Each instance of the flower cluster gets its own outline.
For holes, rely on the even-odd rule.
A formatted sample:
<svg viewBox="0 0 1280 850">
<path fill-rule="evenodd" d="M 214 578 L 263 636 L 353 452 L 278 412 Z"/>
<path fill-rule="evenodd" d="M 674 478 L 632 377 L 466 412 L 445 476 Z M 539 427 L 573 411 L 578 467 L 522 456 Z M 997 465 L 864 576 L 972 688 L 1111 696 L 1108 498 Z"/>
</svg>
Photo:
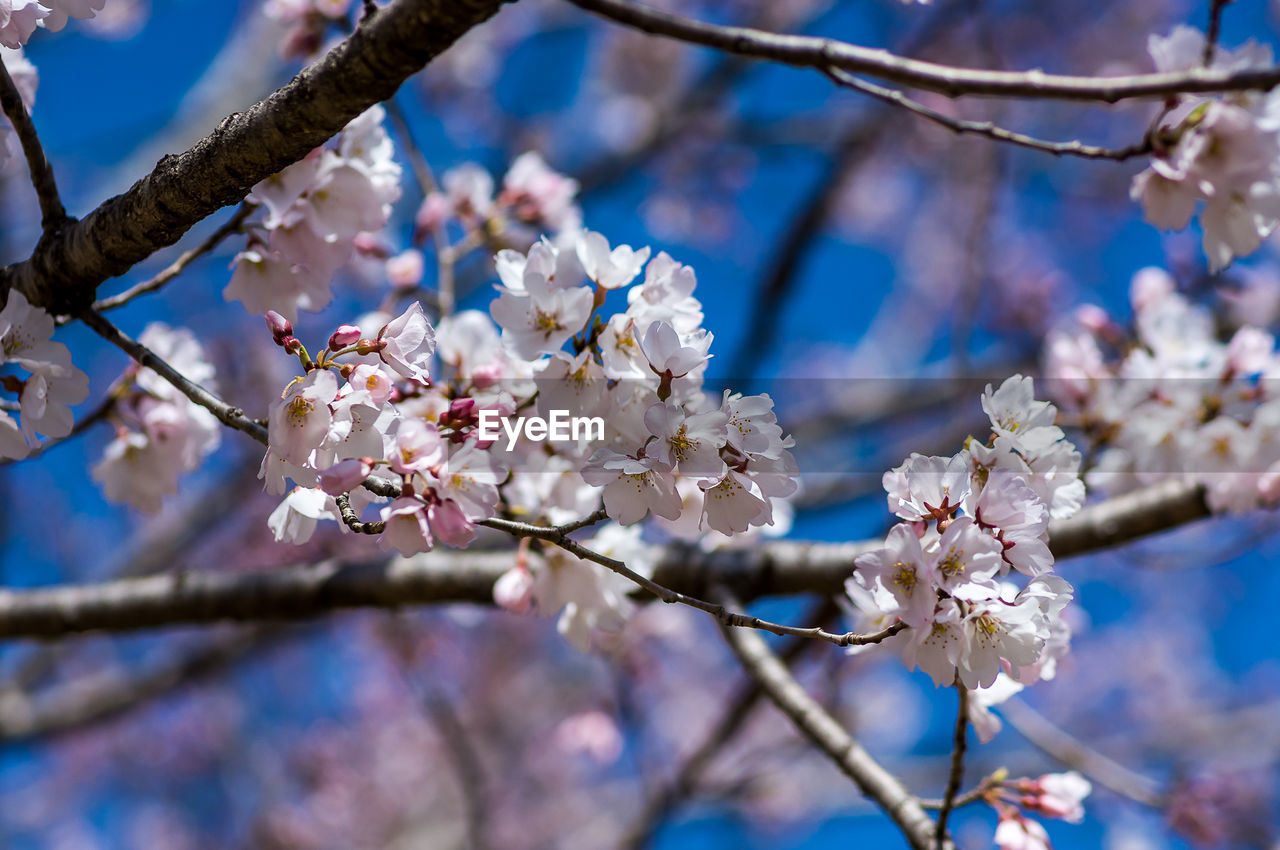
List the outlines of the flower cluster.
<svg viewBox="0 0 1280 850">
<path fill-rule="evenodd" d="M 38 77 L 36 69 L 25 57 L 21 48 L 0 47 L 0 59 L 13 80 L 27 109 L 31 109 L 34 103 Z M 10 160 L 21 155 L 19 143 L 12 126 L 4 115 L 0 115 L 0 171 L 2 171 Z M 0 0 L 0 21 L 3 21 L 3 0 Z"/>
<path fill-rule="evenodd" d="M 287 477 L 299 485 L 270 519 L 278 537 L 302 542 L 309 538 L 319 517 L 339 519 L 335 497 L 350 494 L 354 510 L 361 510 L 375 498 L 360 486 L 379 464 L 387 466 L 400 477 L 400 496 L 381 509 L 382 545 L 407 555 L 431 549 L 437 539 L 450 545 L 465 546 L 474 538 L 474 520 L 493 515 L 498 501 L 497 476 L 486 454 L 470 444 L 448 450 L 436 423 L 427 420 L 427 412 L 443 401 L 445 410 L 433 410 L 437 421 L 466 405 L 452 405 L 441 395 L 429 393 L 429 365 L 436 346 L 435 333 L 416 301 L 398 317 L 382 325 L 374 338 L 365 337 L 357 326 L 341 325 L 315 361 L 292 333 L 292 325 L 277 313 L 268 313 L 268 323 L 278 344 L 301 359 L 307 374 L 292 381 L 268 416 L 269 447 L 260 470 L 271 492 L 283 493 Z"/>
<path fill-rule="evenodd" d="M 1140 270 L 1132 282 L 1133 329 L 1128 333 L 1098 307 L 1086 305 L 1048 335 L 1045 346 L 1045 372 L 1052 381 L 1052 392 L 1096 447 L 1096 463 L 1087 475 L 1090 486 L 1114 494 L 1170 478 L 1190 478 L 1205 484 L 1212 510 L 1238 512 L 1280 503 L 1280 404 L 1270 380 L 1280 375 L 1274 336 L 1258 328 L 1244 325 L 1225 341 L 1218 340 L 1212 315 L 1175 291 L 1175 281 L 1161 269 Z"/>
<path fill-rule="evenodd" d="M 399 197 L 400 166 L 393 160 L 393 145 L 383 126 L 384 109 L 376 105 L 345 126 L 332 147 L 319 147 L 306 157 L 255 186 L 248 200 L 265 208 L 265 219 L 251 232 L 246 249 L 235 257 L 234 274 L 224 292 L 225 300 L 238 300 L 251 312 L 261 314 L 271 309 L 293 321 L 299 309 L 315 311 L 324 308 L 332 298 L 330 287 L 334 274 L 350 257 L 358 235 L 383 228 L 389 218 L 392 204 Z"/>
<path fill-rule="evenodd" d="M 1149 167 L 1135 177 L 1130 194 L 1141 203 L 1148 221 L 1165 230 L 1185 229 L 1198 206 L 1204 248 L 1212 271 L 1226 267 L 1234 258 L 1251 254 L 1280 221 L 1280 94 L 1273 92 L 1237 92 L 1211 99 L 1196 95 L 1179 95 L 1152 136 L 1158 146 Z M 1205 35 L 1192 27 L 1178 26 L 1169 37 L 1150 36 L 1148 49 L 1159 71 L 1183 71 L 1199 67 L 1204 57 Z M 1251 42 L 1233 52 L 1214 46 L 1211 67 L 1234 71 L 1273 67 L 1271 48 Z"/>
<path fill-rule="evenodd" d="M 105 0 L 20 0 L 0 0 L 0 45 L 10 48 L 18 48 L 29 40 L 36 28 L 41 26 L 56 32 L 65 27 L 68 18 L 84 19 L 93 18 L 105 5 Z"/>
<path fill-rule="evenodd" d="M 701 387 L 712 338 L 702 325 L 694 270 L 648 248 L 612 247 L 601 234 L 585 231 L 535 243 L 526 253 L 502 250 L 496 260 L 500 283 L 491 318 L 470 309 L 445 318 L 433 329 L 417 301 L 395 318 L 379 312 L 337 329 L 314 360 L 283 315 L 267 314 L 275 342 L 301 361 L 305 373 L 289 384 L 269 415 L 269 446 L 261 471 L 271 492 L 284 493 L 289 479 L 296 485 L 270 520 L 278 538 L 309 539 L 319 519 L 342 519 L 342 496 L 359 517 L 380 499 L 361 484 L 389 473 L 400 495 L 379 507 L 381 544 L 407 555 L 430 549 L 438 541 L 463 547 L 473 539 L 476 523 L 499 514 L 556 524 L 584 517 L 600 507 L 623 527 L 654 515 L 668 534 L 739 534 L 775 524 L 775 509 L 797 489 L 797 468 L 768 396 L 708 395 Z M 601 567 L 561 553 L 527 559 L 495 592 L 509 607 L 564 611 L 561 627 L 577 644 L 620 623 L 631 608 L 624 591 Z M 601 529 L 595 541 L 632 552 L 641 546 L 635 532 L 610 525 Z M 565 411 L 596 425 L 556 437 L 544 428 Z M 562 577 L 586 572 L 596 577 L 569 592 Z M 541 418 L 544 431 L 521 427 L 527 416 Z M 615 291 L 620 312 L 603 311 Z"/>
<path fill-rule="evenodd" d="M 51 438 L 66 437 L 74 427 L 70 406 L 84 401 L 88 395 L 88 377 L 72 365 L 69 351 L 65 345 L 52 340 L 55 324 L 53 318 L 43 310 L 32 306 L 21 292 L 15 289 L 10 291 L 4 309 L 0 311 L 0 364 L 14 364 L 30 373 L 24 378 L 9 373 L 0 378 L 0 388 L 17 396 L 17 408 L 21 418 L 20 425 L 5 411 L 14 407 L 0 407 L 0 457 L 15 459 L 26 457 L 32 447 L 37 446 L 39 433 Z"/>
<path fill-rule="evenodd" d="M 116 435 L 106 448 L 102 460 L 92 469 L 93 478 L 100 483 L 108 500 L 152 514 L 160 510 L 164 497 L 177 493 L 180 474 L 196 469 L 202 460 L 220 444 L 222 426 L 208 410 L 194 403 L 154 371 L 133 364 L 113 392 L 111 419 L 116 427 Z M 208 389 L 214 389 L 215 371 L 192 331 L 153 322 L 140 336 L 138 341 L 192 381 Z"/>
<path fill-rule="evenodd" d="M 1092 791 L 1091 783 L 1075 771 L 1058 774 L 1047 774 L 1035 779 L 1023 779 L 1003 782 L 986 797 L 1000 816 L 994 837 L 997 850 L 1053 850 L 1047 833 L 1040 823 L 1027 817 L 1025 811 L 1078 824 L 1084 817 L 1083 801 Z"/>
<path fill-rule="evenodd" d="M 949 458 L 913 455 L 883 477 L 890 510 L 904 521 L 890 531 L 884 547 L 858 557 L 855 575 L 845 586 L 856 607 L 883 626 L 898 622 L 908 627 L 893 640 L 900 642 L 905 664 L 926 671 L 938 686 L 962 682 L 967 689 L 990 688 L 1001 674 L 1023 684 L 1052 676 L 1055 660 L 1066 651 L 1070 631 L 1058 616 L 1073 594 L 1069 584 L 1051 573 L 1053 559 L 1047 544 L 1048 520 L 1072 515 L 1082 504 L 1085 490 L 1077 472 L 1082 458 L 1055 423 L 1057 411 L 1050 403 L 1035 399 L 1032 379 L 1014 375 L 994 391 L 989 384 L 981 400 L 993 430 L 986 444 L 970 437 L 966 449 Z M 1016 572 L 1030 579 L 1021 588 L 1004 579 Z"/>
<path fill-rule="evenodd" d="M 500 191 L 495 192 L 495 183 L 488 171 L 475 163 L 466 163 L 446 172 L 441 181 L 441 190 L 428 193 L 416 215 L 416 235 L 419 240 L 440 231 L 451 220 L 456 221 L 465 233 L 495 235 L 518 229 L 527 234 L 542 232 L 556 234 L 577 232 L 581 227 L 581 212 L 575 201 L 578 189 L 577 181 L 552 170 L 537 152 L 530 151 L 516 157 L 503 178 Z"/>
</svg>

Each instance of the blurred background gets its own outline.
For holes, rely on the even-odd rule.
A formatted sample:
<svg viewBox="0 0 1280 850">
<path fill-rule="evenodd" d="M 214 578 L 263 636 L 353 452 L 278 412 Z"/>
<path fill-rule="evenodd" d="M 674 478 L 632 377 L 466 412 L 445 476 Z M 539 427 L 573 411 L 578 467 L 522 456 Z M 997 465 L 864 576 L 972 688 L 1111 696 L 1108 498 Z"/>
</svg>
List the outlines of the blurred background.
<svg viewBox="0 0 1280 850">
<path fill-rule="evenodd" d="M 1064 159 L 956 135 L 806 73 L 638 35 L 554 0 L 521 0 L 472 33 L 399 91 L 391 133 L 403 155 L 408 131 L 436 173 L 473 161 L 500 178 L 516 155 L 532 150 L 578 182 L 585 224 L 618 244 L 651 245 L 694 267 L 715 349 L 708 381 L 773 395 L 807 477 L 788 536 L 816 540 L 864 539 L 888 528 L 879 474 L 913 451 L 950 454 L 986 426 L 977 398 L 984 383 L 1036 371 L 1045 330 L 1080 304 L 1095 302 L 1125 321 L 1131 277 L 1147 265 L 1168 269 L 1188 297 L 1213 309 L 1225 335 L 1244 321 L 1274 329 L 1280 314 L 1279 241 L 1216 276 L 1206 270 L 1196 231 L 1164 235 L 1143 221 L 1128 184 L 1143 164 Z M 608 848 L 900 847 L 896 830 L 770 706 L 744 698 L 745 681 L 706 617 L 678 606 L 645 606 L 609 648 L 579 654 L 556 633 L 554 620 L 466 606 L 336 615 L 311 623 L 248 629 L 220 627 L 0 646 L 0 846 L 16 848 Z M 1047 823 L 1057 848 L 1276 847 L 1280 674 L 1274 625 L 1280 521 L 1263 513 L 1214 521 L 1058 567 L 1076 587 L 1073 649 L 1056 676 L 1009 705 L 998 738 L 970 751 L 969 781 L 1003 767 L 1033 777 L 1072 762 L 1095 782 L 1084 824 Z M 34 37 L 26 52 L 41 74 L 34 114 L 70 213 L 80 217 L 301 68 L 295 35 L 256 0 L 110 0 L 98 18 Z M 155 517 L 110 505 L 86 473 L 112 435 L 103 423 L 34 460 L 0 467 L 0 580 L 16 588 L 178 569 L 256 570 L 375 549 L 328 526 L 303 547 L 275 543 L 265 521 L 278 500 L 260 491 L 258 445 L 233 432 Z M 709 20 L 825 35 L 950 64 L 1111 75 L 1150 70 L 1146 38 L 1183 22 L 1204 28 L 1208 4 L 1170 0 L 936 0 L 928 7 L 887 0 L 702 0 L 665 6 Z M 826 644 L 787 650 L 809 689 L 919 794 L 942 795 L 956 698 L 884 653 L 849 656 Z M 230 239 L 169 287 L 120 311 L 114 319 L 132 335 L 154 320 L 196 329 L 216 362 L 222 394 L 258 417 L 288 377 L 259 318 L 221 299 L 240 240 Z M 955 110 L 1047 137 L 1122 146 L 1140 139 L 1156 108 L 1141 102 L 1109 107 L 967 99 Z M 332 306 L 297 323 L 306 340 L 376 306 L 388 292 L 383 265 L 372 251 L 340 272 Z M 0 176 L 0 264 L 25 259 L 39 234 L 38 209 L 21 168 Z M 74 324 L 59 331 L 94 388 L 77 416 L 89 414 L 126 366 L 125 356 Z M 1276 42 L 1280 4 L 1240 0 L 1226 8 L 1221 43 Z M 421 195 L 404 158 L 404 192 L 379 251 L 409 248 Z M 458 267 L 460 306 L 487 310 L 494 274 L 480 252 Z M 148 278 L 232 215 L 225 210 L 103 292 Z M 961 847 L 990 847 L 995 813 L 974 805 L 953 820 Z M 740 702 L 751 707 L 698 770 L 685 770 L 690 756 Z M 827 616 L 820 600 L 771 600 L 755 608 L 776 618 Z"/>
</svg>

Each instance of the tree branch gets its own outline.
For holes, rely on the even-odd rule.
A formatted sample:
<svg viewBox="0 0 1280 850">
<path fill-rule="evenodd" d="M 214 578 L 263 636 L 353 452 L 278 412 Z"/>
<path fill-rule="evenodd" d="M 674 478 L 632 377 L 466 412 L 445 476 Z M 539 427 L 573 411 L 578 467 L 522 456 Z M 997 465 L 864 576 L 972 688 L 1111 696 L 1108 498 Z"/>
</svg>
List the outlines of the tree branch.
<svg viewBox="0 0 1280 850">
<path fill-rule="evenodd" d="M 0 693 L 0 742 L 26 742 L 88 727 L 125 713 L 144 703 L 197 680 L 218 674 L 253 650 L 261 650 L 265 643 L 282 633 L 273 629 L 251 629 L 180 654 L 139 672 L 96 675 L 52 688 L 49 693 L 30 700 L 20 693 Z"/>
<path fill-rule="evenodd" d="M 230 114 L 213 132 L 184 153 L 163 158 L 153 171 L 122 195 L 110 199 L 83 219 L 42 240 L 30 258 L 0 272 L 0 295 L 16 286 L 34 304 L 56 314 L 78 314 L 91 303 L 96 287 L 106 279 L 117 276 L 161 248 L 174 244 L 190 227 L 217 210 L 242 201 L 252 186 L 305 156 L 370 107 L 393 96 L 401 83 L 454 43 L 462 34 L 495 14 L 504 0 L 395 0 L 359 26 L 353 34 L 279 90 L 243 113 Z"/>
<path fill-rule="evenodd" d="M 868 634 L 847 633 L 839 634 L 829 632 L 820 627 L 803 628 L 780 624 L 732 611 L 725 606 L 710 602 L 672 589 L 630 569 L 624 562 L 597 553 L 566 536 L 572 531 L 606 517 L 602 508 L 584 520 L 562 527 L 548 528 L 498 519 L 483 520 L 480 524 L 522 537 L 530 537 L 549 542 L 582 559 L 594 562 L 626 578 L 665 603 L 680 603 L 708 613 L 724 626 L 764 630 L 780 636 L 789 636 L 827 641 L 841 647 L 870 645 L 882 642 L 902 631 L 906 625 L 898 622 L 876 632 Z"/>
<path fill-rule="evenodd" d="M 0 107 L 16 131 L 27 162 L 30 178 L 37 195 L 42 215 L 42 242 L 70 220 L 61 201 L 52 167 L 48 160 L 21 95 L 4 62 L 0 59 Z"/>
<path fill-rule="evenodd" d="M 933 846 L 934 823 L 907 788 L 868 754 L 857 741 L 851 736 L 807 694 L 765 642 L 764 638 L 754 631 L 721 627 L 722 635 L 746 670 L 770 699 L 812 743 L 825 753 L 874 802 L 898 825 L 914 850 L 928 850 Z M 940 846 L 946 848 L 955 846 L 944 837 Z"/>
<path fill-rule="evenodd" d="M 87 325 L 105 339 L 123 350 L 141 365 L 157 373 L 193 402 L 207 409 L 223 424 L 245 433 L 262 444 L 267 445 L 267 428 L 249 418 L 238 408 L 234 408 L 203 387 L 189 380 L 156 354 L 125 334 L 93 308 L 87 308 L 78 316 Z"/>
<path fill-rule="evenodd" d="M 868 95 L 882 102 L 901 107 L 914 114 L 959 134 L 972 134 L 1021 147 L 1058 156 L 1069 155 L 1083 158 L 1121 161 L 1152 152 L 1152 145 L 1149 140 L 1118 149 L 1086 144 L 1078 140 L 1063 142 L 1046 141 L 1000 127 L 989 121 L 972 121 L 948 116 L 906 96 L 903 92 L 862 80 L 840 69 L 830 68 L 822 72 L 839 85 Z"/>
<path fill-rule="evenodd" d="M 726 702 L 728 706 L 694 751 L 684 760 L 673 777 L 648 795 L 640 814 L 628 829 L 618 847 L 628 850 L 642 850 L 649 845 L 654 835 L 681 801 L 692 794 L 717 755 L 737 733 L 765 694 L 758 682 L 750 678 Z M 789 668 L 807 650 L 821 646 L 811 641 L 793 638 L 778 654 L 780 661 Z M 834 600 L 825 598 L 806 620 L 821 623 L 833 618 L 840 612 Z"/>
<path fill-rule="evenodd" d="M 954 688 L 958 696 L 958 706 L 955 724 L 949 774 L 937 821 L 935 845 L 936 850 L 941 850 L 947 835 L 946 831 L 948 820 L 956 802 L 963 778 L 964 759 L 967 747 L 967 737 L 969 718 L 968 689 L 957 679 Z"/>
<path fill-rule="evenodd" d="M 1132 770 L 1097 752 L 1055 725 L 1017 697 L 1010 699 L 1000 706 L 1000 712 L 1006 721 L 1030 743 L 1063 765 L 1077 770 L 1113 792 L 1147 806 L 1158 808 L 1164 803 L 1156 782 Z"/>
<path fill-rule="evenodd" d="M 139 283 L 120 293 L 94 302 L 93 309 L 100 313 L 121 307 L 142 295 L 158 290 L 177 277 L 195 260 L 211 252 L 226 238 L 240 231 L 245 221 L 256 209 L 256 205 L 247 202 L 242 204 L 233 216 L 200 244 L 182 254 L 171 264 L 158 274 L 149 280 Z"/>
<path fill-rule="evenodd" d="M 1048 74 L 1039 70 L 1005 71 L 959 68 L 899 56 L 888 52 L 821 37 L 779 34 L 751 28 L 716 25 L 646 7 L 626 0 L 569 0 L 577 6 L 641 31 L 765 60 L 772 60 L 800 67 L 835 68 L 949 96 L 984 95 L 1114 103 L 1124 99 L 1158 97 L 1175 94 L 1271 89 L 1280 83 L 1280 67 L 1239 71 L 1202 69 L 1125 76 L 1097 77 Z"/>
<path fill-rule="evenodd" d="M 297 619 L 351 607 L 397 608 L 406 605 L 458 602 L 492 604 L 492 584 L 513 565 L 512 552 L 436 552 L 405 559 L 342 564 L 331 561 L 258 573 L 195 572 L 38 589 L 0 591 L 0 638 L 53 638 L 94 630 L 124 631 L 178 624 Z M 748 548 L 702 552 L 674 544 L 659 548 L 653 582 L 688 596 L 705 596 L 720 586 L 744 601 L 771 595 L 840 594 L 858 555 L 883 545 L 880 539 L 853 543 L 815 543 L 775 540 Z M 1050 525 L 1050 547 L 1059 558 L 1114 546 L 1207 516 L 1202 489 L 1194 485 L 1170 482 L 1090 506 L 1071 519 Z"/>
</svg>

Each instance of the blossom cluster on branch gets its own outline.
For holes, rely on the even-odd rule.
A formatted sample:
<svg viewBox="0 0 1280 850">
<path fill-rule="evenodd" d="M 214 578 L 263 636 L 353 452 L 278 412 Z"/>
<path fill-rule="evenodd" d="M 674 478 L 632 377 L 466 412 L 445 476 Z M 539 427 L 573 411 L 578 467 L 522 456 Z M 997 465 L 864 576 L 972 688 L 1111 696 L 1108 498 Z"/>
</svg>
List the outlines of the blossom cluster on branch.
<svg viewBox="0 0 1280 850">
<path fill-rule="evenodd" d="M 1205 485 L 1210 509 L 1222 512 L 1241 512 L 1280 503 L 1280 403 L 1273 384 L 1280 371 L 1274 336 L 1258 327 L 1243 325 L 1226 341 L 1219 341 L 1212 314 L 1177 292 L 1174 280 L 1165 271 L 1148 267 L 1136 274 L 1131 287 L 1133 326 L 1128 331 L 1095 305 L 1082 307 L 1050 333 L 1045 343 L 1045 369 L 1053 394 L 1095 448 L 1096 462 L 1088 474 L 1089 486 L 1114 495 L 1170 478 L 1189 478 Z"/>
<path fill-rule="evenodd" d="M 1134 178 L 1130 195 L 1141 203 L 1147 220 L 1163 230 L 1185 229 L 1198 208 L 1204 248 L 1212 271 L 1228 266 L 1234 258 L 1252 254 L 1280 221 L 1280 92 L 1274 89 L 1268 92 L 1239 91 L 1215 98 L 1184 94 L 1171 97 L 1151 136 L 1157 146 L 1149 167 Z M 1201 67 L 1206 51 L 1205 34 L 1191 27 L 1179 25 L 1168 37 L 1150 36 L 1148 48 L 1158 71 L 1183 71 Z M 1270 47 L 1251 42 L 1232 52 L 1215 45 L 1210 52 L 1209 67 L 1235 71 L 1271 68 L 1274 62 Z"/>
<path fill-rule="evenodd" d="M 1047 544 L 1049 519 L 1070 517 L 1083 505 L 1084 485 L 1078 474 L 1082 457 L 1055 422 L 1057 411 L 1053 404 L 1035 399 L 1033 380 L 1016 374 L 995 390 L 989 385 L 981 400 L 993 430 L 987 442 L 970 437 L 964 450 L 948 458 L 915 454 L 883 477 L 890 510 L 903 521 L 890 530 L 884 547 L 859 557 L 846 589 L 858 611 L 879 628 L 899 621 L 908 627 L 893 638 L 907 666 L 925 671 L 937 685 L 963 684 L 979 708 L 973 721 L 984 739 L 993 735 L 999 724 L 985 709 L 1015 693 L 1022 685 L 1053 677 L 1057 659 L 1066 653 L 1071 631 L 1059 615 L 1073 595 L 1069 583 L 1052 573 L 1053 558 Z M 1020 587 L 1010 580 L 1019 574 L 1028 580 Z"/>
<path fill-rule="evenodd" d="M 0 313 L 0 365 L 12 363 L 26 371 L 27 375 L 6 374 L 0 377 L 0 388 L 16 396 L 20 425 L 0 406 L 0 458 L 21 459 L 38 444 L 38 435 L 59 439 L 70 434 L 74 423 L 70 407 L 84 401 L 89 394 L 88 376 L 71 364 L 70 350 L 63 344 L 52 340 L 55 322 L 45 311 L 31 305 L 21 292 L 11 291 L 4 309 Z"/>
<path fill-rule="evenodd" d="M 190 401 L 170 383 L 151 370 L 132 363 L 113 391 L 109 419 L 115 426 L 115 436 L 91 472 L 110 502 L 129 505 L 148 514 L 159 512 L 164 498 L 178 493 L 180 474 L 194 470 L 221 442 L 221 425 L 210 411 Z M 215 389 L 215 371 L 193 331 L 153 322 L 139 337 L 139 342 L 192 381 L 210 390 Z"/>
<path fill-rule="evenodd" d="M 246 249 L 236 256 L 234 273 L 223 295 L 228 300 L 238 300 L 252 313 L 262 314 L 272 309 L 292 322 L 300 309 L 318 311 L 328 305 L 332 297 L 331 284 L 336 271 L 349 260 L 360 235 L 382 229 L 391 214 L 391 206 L 399 197 L 401 168 L 395 160 L 392 143 L 383 126 L 384 109 L 376 105 L 348 124 L 330 146 L 318 148 L 302 160 L 256 185 L 247 199 L 267 211 L 264 220 L 251 231 Z"/>
</svg>

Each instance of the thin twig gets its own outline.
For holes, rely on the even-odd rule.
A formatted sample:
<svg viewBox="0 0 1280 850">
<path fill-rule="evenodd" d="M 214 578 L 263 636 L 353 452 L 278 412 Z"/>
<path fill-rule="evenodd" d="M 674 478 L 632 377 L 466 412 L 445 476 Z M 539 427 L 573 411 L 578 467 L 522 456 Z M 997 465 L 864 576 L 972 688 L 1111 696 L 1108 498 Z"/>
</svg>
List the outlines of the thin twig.
<svg viewBox="0 0 1280 850">
<path fill-rule="evenodd" d="M 1018 698 L 1011 698 L 1002 705 L 1001 712 L 1005 720 L 1029 742 L 1063 765 L 1077 770 L 1113 792 L 1147 806 L 1160 807 L 1164 800 L 1155 781 L 1132 770 L 1097 752 L 1056 725 Z"/>
<path fill-rule="evenodd" d="M 627 0 L 569 0 L 580 7 L 641 31 L 739 54 L 801 67 L 836 68 L 902 85 L 938 92 L 947 96 L 982 95 L 1103 102 L 1110 103 L 1133 98 L 1160 97 L 1173 94 L 1271 89 L 1280 83 L 1280 67 L 1235 70 L 1205 69 L 1107 77 L 1048 74 L 1040 70 L 1006 71 L 960 68 L 899 56 L 889 52 L 821 37 L 779 34 L 746 27 L 721 26 L 653 9 Z"/>
<path fill-rule="evenodd" d="M 630 569 L 624 562 L 602 555 L 569 538 L 564 530 L 498 519 L 488 519 L 478 523 L 522 537 L 530 537 L 551 543 L 578 557 L 601 565 L 628 579 L 666 603 L 678 603 L 704 611 L 726 626 L 763 630 L 782 636 L 792 636 L 826 641 L 842 647 L 878 644 L 906 629 L 905 623 L 897 622 L 877 632 L 866 634 L 849 633 L 835 634 L 818 627 L 804 628 L 784 625 L 728 610 L 724 606 L 676 591 Z"/>
<path fill-rule="evenodd" d="M 1233 0 L 1210 0 L 1209 19 L 1202 57 L 1202 63 L 1205 68 L 1209 68 L 1212 64 L 1220 36 L 1222 15 L 1225 8 Z"/>
<path fill-rule="evenodd" d="M 406 687 L 414 698 L 418 700 L 436 729 L 443 748 L 454 769 L 462 798 L 465 815 L 467 850 L 486 850 L 490 845 L 486 837 L 486 825 L 489 821 L 486 771 L 474 738 L 451 700 L 433 681 L 419 672 L 418 649 L 408 621 L 403 617 L 393 619 L 383 633 L 397 662 Z"/>
<path fill-rule="evenodd" d="M 0 59 L 0 106 L 16 131 L 27 162 L 31 181 L 37 195 L 42 215 L 42 230 L 46 235 L 55 232 L 69 219 L 61 201 L 52 167 L 44 151 L 21 94 L 4 63 Z"/>
<path fill-rule="evenodd" d="M 1007 771 L 1002 769 L 986 777 L 973 788 L 966 792 L 957 794 L 952 801 L 951 811 L 982 801 L 993 790 L 1002 786 Z M 927 810 L 941 810 L 947 801 L 943 799 L 919 798 L 920 805 Z"/>
<path fill-rule="evenodd" d="M 189 380 L 156 354 L 128 336 L 98 312 L 89 307 L 77 316 L 102 337 L 123 350 L 142 366 L 152 369 L 193 402 L 207 409 L 222 423 L 246 434 L 264 446 L 268 445 L 268 430 L 259 422 L 246 416 L 242 410 L 231 406 L 203 387 Z M 362 485 L 375 494 L 393 498 L 400 495 L 401 489 L 397 483 L 371 475 Z"/>
<path fill-rule="evenodd" d="M 348 494 L 344 493 L 334 497 L 343 522 L 349 529 L 357 533 L 376 535 L 383 533 L 386 527 L 386 522 L 381 520 L 372 522 L 363 522 L 351 506 Z"/>
<path fill-rule="evenodd" d="M 220 421 L 227 426 L 243 432 L 264 445 L 268 443 L 267 428 L 247 417 L 241 409 L 230 406 L 205 388 L 189 380 L 156 354 L 124 333 L 94 309 L 90 308 L 80 313 L 79 318 L 107 341 L 122 349 L 141 365 L 157 373 L 193 402 L 207 409 Z"/>
<path fill-rule="evenodd" d="M 946 839 L 948 819 L 956 803 L 956 798 L 963 780 L 964 761 L 967 745 L 967 736 L 969 720 L 968 699 L 968 689 L 958 680 L 954 688 L 958 696 L 958 704 L 948 778 L 937 821 L 935 844 L 936 850 L 941 850 Z"/>
<path fill-rule="evenodd" d="M 1127 147 L 1114 149 L 1084 143 L 1078 140 L 1063 142 L 1047 141 L 1000 127 L 990 121 L 973 121 L 948 116 L 906 96 L 903 92 L 866 81 L 838 68 L 827 68 L 822 72 L 839 85 L 866 94 L 883 102 L 902 107 L 910 112 L 959 134 L 972 134 L 1057 156 L 1069 155 L 1083 158 L 1122 161 L 1152 152 L 1152 144 L 1149 138 Z"/>
<path fill-rule="evenodd" d="M 768 697 L 814 745 L 824 753 L 874 802 L 897 824 L 914 850 L 927 850 L 932 847 L 935 832 L 934 823 L 903 783 L 871 757 L 861 745 L 804 690 L 757 632 L 721 626 L 722 634 L 749 675 L 758 682 Z M 954 846 L 944 835 L 941 847 L 950 848 Z"/>
<path fill-rule="evenodd" d="M 401 138 L 420 192 L 424 198 L 440 187 L 421 147 L 414 136 L 406 115 L 395 100 L 391 99 L 385 103 L 387 111 Z M 432 235 L 437 261 L 437 307 L 441 317 L 450 316 L 454 310 L 457 302 L 455 270 L 457 255 L 449 249 L 447 235 L 443 227 L 437 227 Z"/>
<path fill-rule="evenodd" d="M 197 259 L 211 252 L 226 238 L 240 231 L 245 221 L 256 209 L 256 205 L 246 201 L 239 207 L 234 215 L 199 245 L 183 253 L 170 265 L 151 279 L 137 284 L 118 294 L 95 301 L 92 308 L 100 313 L 121 307 L 140 296 L 160 289 L 185 271 L 188 266 Z"/>
</svg>

